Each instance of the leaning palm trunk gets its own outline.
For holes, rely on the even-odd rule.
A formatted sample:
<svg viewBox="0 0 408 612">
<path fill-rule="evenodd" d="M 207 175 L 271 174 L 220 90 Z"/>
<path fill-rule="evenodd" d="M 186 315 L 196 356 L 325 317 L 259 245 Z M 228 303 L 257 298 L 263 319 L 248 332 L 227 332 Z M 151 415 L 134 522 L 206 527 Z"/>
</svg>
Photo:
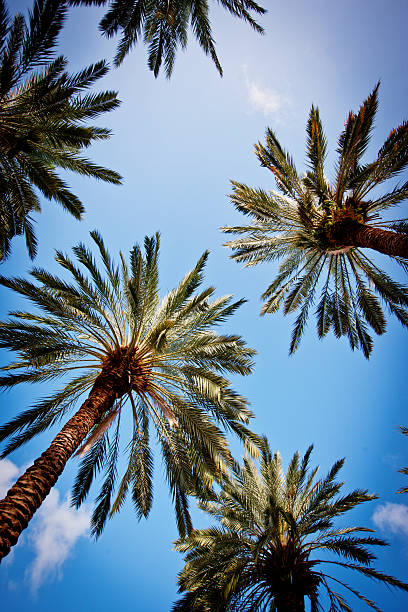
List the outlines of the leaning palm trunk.
<svg viewBox="0 0 408 612">
<path fill-rule="evenodd" d="M 252 415 L 244 399 L 232 389 L 224 373 L 250 374 L 253 352 L 239 336 L 217 334 L 213 328 L 232 314 L 242 302 L 231 302 L 231 296 L 210 299 L 214 289 L 210 287 L 198 293 L 208 253 L 204 253 L 195 266 L 174 289 L 160 300 L 158 267 L 159 235 L 144 240 L 145 255 L 137 245 L 131 250 L 129 267 L 122 255 L 120 268 L 112 260 L 99 233 L 91 232 L 102 261 L 102 270 L 89 250 L 82 243 L 73 248 L 80 267 L 63 253 L 57 253 L 57 262 L 74 277 L 72 284 L 37 267 L 31 272 L 37 283 L 0 277 L 0 283 L 33 301 L 41 310 L 35 314 L 28 312 L 13 313 L 8 321 L 0 323 L 0 347 L 18 351 L 18 360 L 1 368 L 0 387 L 6 389 L 21 383 L 36 382 L 69 376 L 64 386 L 0 427 L 0 441 L 9 440 L 0 457 L 4 457 L 62 418 L 85 393 L 90 395 L 79 411 L 65 426 L 46 451 L 14 486 L 0 506 L 0 558 L 7 553 L 61 474 L 67 461 L 76 450 L 83 457 L 72 492 L 72 504 L 78 508 L 86 498 L 95 476 L 103 469 L 105 475 L 91 521 L 92 535 L 100 536 L 107 520 L 122 507 L 127 494 L 131 494 L 138 518 L 147 517 L 152 505 L 154 456 L 150 443 L 151 425 L 157 434 L 174 503 L 178 529 L 183 538 L 192 528 L 187 499 L 189 494 L 212 495 L 212 483 L 224 475 L 233 461 L 223 429 L 232 430 L 254 456 L 261 440 L 245 426 Z M 127 437 L 128 464 L 118 483 L 118 464 L 121 434 Z M 133 427 L 120 427 L 122 413 L 129 411 Z"/>
<path fill-rule="evenodd" d="M 342 243 L 344 241 L 345 246 L 351 246 L 363 248 L 370 248 L 387 255 L 400 257 L 408 259 L 408 235 L 370 226 L 362 223 L 357 223 L 351 225 L 343 235 L 339 237 Z"/>
<path fill-rule="evenodd" d="M 93 427 L 99 423 L 105 412 L 111 409 L 117 397 L 123 395 L 128 389 L 128 382 L 123 377 L 124 371 L 110 367 L 103 370 L 97 378 L 87 399 L 78 411 L 66 424 L 54 439 L 49 447 L 17 481 L 9 491 L 7 495 L 0 503 L 0 560 L 10 552 L 10 548 L 15 545 L 20 535 L 45 499 L 63 471 L 67 462 Z"/>
</svg>

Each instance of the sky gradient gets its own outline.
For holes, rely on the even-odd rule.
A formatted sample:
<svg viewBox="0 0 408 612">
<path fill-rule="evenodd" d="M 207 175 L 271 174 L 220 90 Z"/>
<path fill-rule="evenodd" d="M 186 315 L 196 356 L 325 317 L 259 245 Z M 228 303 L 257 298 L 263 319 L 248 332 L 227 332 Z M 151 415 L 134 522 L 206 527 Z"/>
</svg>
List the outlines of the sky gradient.
<svg viewBox="0 0 408 612">
<path fill-rule="evenodd" d="M 371 1 L 369 11 L 364 0 L 330 3 L 323 0 L 288 0 L 284 3 L 265 2 L 269 12 L 261 20 L 266 32 L 262 37 L 211 3 L 211 14 L 218 55 L 224 70 L 223 79 L 191 37 L 186 52 L 179 52 L 171 81 L 148 72 L 143 46 L 136 47 L 119 69 L 111 70 L 95 89 L 117 89 L 122 107 L 95 122 L 114 131 L 111 139 L 93 146 L 88 155 L 96 162 L 122 173 L 125 183 L 119 187 L 69 175 L 69 183 L 85 204 L 86 215 L 80 224 L 54 204 L 45 201 L 36 225 L 40 248 L 35 264 L 56 271 L 53 250 L 69 251 L 79 240 L 90 244 L 89 231 L 97 227 L 114 257 L 158 230 L 162 233 L 160 271 L 162 296 L 178 282 L 207 248 L 211 251 L 203 286 L 214 285 L 218 296 L 231 293 L 248 300 L 222 330 L 240 334 L 257 351 L 255 373 L 246 379 L 236 378 L 233 385 L 248 398 L 256 415 L 251 428 L 268 436 L 272 449 L 279 449 L 285 461 L 314 443 L 313 464 L 319 464 L 323 475 L 339 457 L 347 457 L 341 475 L 348 489 L 363 488 L 377 494 L 380 499 L 350 513 L 350 522 L 375 528 L 392 545 L 379 553 L 378 568 L 407 582 L 408 540 L 408 498 L 395 492 L 407 482 L 397 470 L 407 464 L 408 440 L 399 433 L 399 425 L 407 426 L 406 333 L 397 321 L 390 318 L 385 336 L 375 337 L 373 355 L 367 362 L 361 352 L 351 352 L 347 339 L 337 340 L 332 335 L 319 342 L 312 317 L 299 350 L 292 358 L 288 356 L 292 319 L 279 314 L 260 317 L 260 295 L 274 276 L 274 264 L 245 269 L 229 259 L 219 227 L 243 222 L 229 202 L 230 179 L 266 189 L 275 189 L 270 171 L 261 168 L 252 148 L 270 125 L 276 131 L 283 146 L 293 154 L 299 171 L 305 170 L 305 126 L 311 104 L 318 105 L 329 143 L 328 169 L 334 169 L 336 142 L 350 109 L 356 110 L 380 79 L 379 110 L 367 159 L 373 158 L 391 129 L 407 118 L 406 39 L 407 4 L 405 0 Z M 73 457 L 48 500 L 0 569 L 0 596 L 8 612 L 121 610 L 125 612 L 166 612 L 176 597 L 176 576 L 183 559 L 171 549 L 177 532 L 160 462 L 156 464 L 155 497 L 151 516 L 138 524 L 130 503 L 109 524 L 96 544 L 87 534 L 87 516 L 98 487 L 93 488 L 84 510 L 74 516 L 66 500 L 76 472 L 77 460 Z M 73 8 L 60 39 L 59 51 L 68 57 L 70 69 L 75 70 L 103 58 L 112 59 L 116 42 L 102 38 L 96 27 L 104 9 Z M 57 430 L 48 431 L 9 457 L 10 463 L 0 463 L 0 490 L 48 446 Z M 348 575 L 348 582 L 376 601 L 385 612 L 408 609 L 408 595 Z M 0 396 L 3 422 L 47 392 L 46 386 L 22 388 Z M 23 275 L 30 265 L 22 239 L 13 241 L 13 254 L 0 270 L 3 275 Z M 3 288 L 0 293 L 1 320 L 17 305 L 15 295 Z M 383 256 L 372 254 L 380 266 L 406 281 Z M 194 511 L 197 526 L 207 525 L 205 517 Z M 369 609 L 349 597 L 354 611 Z M 238 458 L 244 450 L 232 440 L 232 450 Z M 19 1 L 13 4 L 23 10 L 27 3 Z M 1 354 L 0 360 L 7 364 L 8 354 Z"/>
</svg>

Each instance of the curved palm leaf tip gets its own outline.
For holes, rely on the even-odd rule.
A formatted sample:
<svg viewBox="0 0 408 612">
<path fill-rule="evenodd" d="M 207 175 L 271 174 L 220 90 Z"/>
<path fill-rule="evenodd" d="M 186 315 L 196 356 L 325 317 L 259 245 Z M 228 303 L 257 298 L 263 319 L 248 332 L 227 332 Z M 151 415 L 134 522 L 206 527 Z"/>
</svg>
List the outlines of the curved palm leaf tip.
<svg viewBox="0 0 408 612">
<path fill-rule="evenodd" d="M 404 122 L 392 131 L 372 163 L 363 163 L 362 158 L 368 146 L 377 106 L 378 84 L 356 114 L 350 113 L 339 139 L 336 177 L 333 186 L 327 181 L 324 171 L 327 144 L 317 108 L 312 107 L 307 125 L 307 155 L 309 168 L 305 175 L 299 176 L 292 158 L 281 146 L 272 130 L 267 129 L 265 146 L 259 143 L 255 148 L 260 163 L 271 170 L 280 192 L 265 192 L 234 181 L 231 199 L 236 208 L 253 219 L 251 225 L 221 228 L 226 232 L 243 236 L 225 244 L 234 250 L 233 258 L 247 266 L 282 259 L 277 276 L 263 294 L 262 314 L 275 312 L 283 305 L 284 314 L 298 311 L 290 347 L 290 354 L 298 348 L 311 309 L 320 293 L 316 311 L 318 336 L 322 339 L 332 328 L 336 337 L 347 336 L 352 349 L 361 349 L 368 359 L 374 343 L 367 330 L 369 326 L 379 335 L 386 330 L 386 320 L 379 300 L 372 287 L 390 312 L 406 327 L 408 323 L 408 290 L 393 280 L 365 255 L 358 247 L 370 247 L 388 255 L 406 270 L 408 254 L 407 221 L 383 221 L 378 215 L 408 198 L 408 181 L 381 196 L 371 194 L 373 199 L 368 199 L 370 192 L 387 180 L 398 176 L 408 165 L 408 123 Z"/>
<path fill-rule="evenodd" d="M 374 531 L 363 527 L 336 527 L 333 521 L 353 508 L 376 497 L 361 489 L 341 495 L 342 483 L 336 479 L 345 459 L 336 462 L 324 478 L 316 480 L 317 468 L 310 468 L 311 446 L 302 458 L 297 452 L 292 458 L 285 475 L 279 453 L 272 455 L 265 440 L 259 471 L 252 460 L 245 458 L 242 466 L 235 466 L 234 476 L 225 481 L 219 494 L 215 500 L 200 503 L 200 507 L 222 524 L 205 529 L 194 530 L 187 538 L 176 541 L 176 549 L 185 554 L 186 564 L 179 576 L 179 591 L 184 595 L 172 610 L 228 611 L 304 611 L 304 598 L 309 598 L 312 611 L 322 610 L 322 598 L 329 599 L 331 612 L 352 611 L 342 592 L 354 595 L 375 610 L 379 610 L 376 604 L 352 587 L 345 583 L 338 573 L 331 575 L 330 569 L 333 565 L 407 591 L 408 585 L 375 569 L 372 564 L 376 557 L 370 550 L 372 546 L 385 546 L 386 542 L 365 533 Z"/>
<path fill-rule="evenodd" d="M 210 56 L 222 77 L 222 69 L 215 50 L 215 43 L 212 33 L 209 15 L 209 8 L 207 0 L 114 0 L 100 23 L 100 30 L 109 37 L 121 32 L 122 36 L 117 49 L 115 64 L 120 65 L 132 47 L 142 38 L 148 49 L 148 66 L 157 78 L 163 63 L 167 78 L 171 76 L 174 66 L 177 48 L 185 49 L 187 45 L 188 31 L 190 25 L 196 39 L 206 55 Z M 218 3 L 234 16 L 246 22 L 257 32 L 263 33 L 263 29 L 254 19 L 251 14 L 263 14 L 267 11 L 252 0 L 218 0 Z M 91 4 L 104 5 L 106 0 L 70 0 L 70 5 Z"/>
<path fill-rule="evenodd" d="M 93 535 L 100 535 L 107 518 L 119 510 L 130 490 L 137 515 L 146 517 L 151 509 L 153 460 L 149 439 L 149 427 L 153 425 L 161 448 L 168 481 L 173 497 L 180 534 L 189 532 L 191 527 L 187 494 L 211 495 L 212 479 L 221 480 L 233 462 L 223 430 L 233 431 L 251 453 L 256 454 L 260 439 L 245 427 L 252 415 L 245 399 L 231 389 L 225 374 L 250 374 L 255 351 L 247 347 L 239 335 L 219 335 L 214 328 L 232 315 L 245 300 L 233 302 L 229 296 L 212 299 L 213 287 L 198 292 L 208 254 L 204 253 L 195 266 L 172 291 L 159 301 L 158 274 L 159 234 L 144 240 L 144 254 L 137 244 L 130 253 L 130 267 L 121 254 L 121 267 L 113 262 L 99 233 L 93 231 L 91 235 L 98 248 L 103 270 L 99 268 L 91 252 L 81 243 L 73 249 L 77 263 L 58 251 L 55 259 L 73 278 L 73 284 L 36 267 L 30 273 L 39 285 L 20 278 L 8 279 L 0 276 L 0 283 L 27 298 L 40 309 L 41 313 L 13 312 L 10 321 L 0 324 L 0 346 L 19 353 L 17 361 L 3 368 L 6 372 L 0 379 L 0 387 L 7 389 L 24 382 L 42 382 L 69 374 L 73 375 L 64 387 L 0 427 L 0 440 L 12 437 L 1 456 L 5 457 L 40 432 L 60 421 L 85 392 L 92 396 L 102 380 L 102 394 L 109 387 L 111 395 L 84 436 L 76 441 L 72 449 L 83 458 L 73 490 L 72 503 L 78 507 L 87 496 L 96 473 L 103 469 L 105 476 L 92 519 Z M 118 474 L 119 438 L 125 437 L 128 464 L 120 480 Z"/>
<path fill-rule="evenodd" d="M 406 427 L 400 427 L 401 433 L 406 436 L 408 437 L 408 428 Z M 408 475 L 408 467 L 405 467 L 398 471 L 401 473 L 405 475 Z M 397 492 L 400 493 L 408 493 L 408 487 L 403 487 Z"/>
<path fill-rule="evenodd" d="M 60 168 L 113 183 L 120 183 L 121 177 L 116 172 L 97 165 L 80 155 L 82 149 L 89 146 L 93 141 L 109 138 L 109 130 L 85 124 L 88 120 L 117 107 L 119 103 L 116 92 L 106 91 L 96 94 L 80 95 L 108 72 L 106 61 L 101 61 L 75 74 L 69 74 L 66 70 L 67 60 L 61 56 L 51 60 L 66 14 L 66 4 L 58 0 L 36 0 L 27 25 L 22 14 L 16 14 L 13 20 L 9 17 L 4 1 L 0 1 L 0 260 L 10 254 L 10 240 L 17 235 L 24 234 L 30 258 L 35 256 L 37 244 L 33 228 L 31 213 L 41 211 L 37 190 L 48 199 L 55 201 L 79 220 L 84 210 L 82 203 L 69 189 L 66 184 L 54 171 Z"/>
</svg>

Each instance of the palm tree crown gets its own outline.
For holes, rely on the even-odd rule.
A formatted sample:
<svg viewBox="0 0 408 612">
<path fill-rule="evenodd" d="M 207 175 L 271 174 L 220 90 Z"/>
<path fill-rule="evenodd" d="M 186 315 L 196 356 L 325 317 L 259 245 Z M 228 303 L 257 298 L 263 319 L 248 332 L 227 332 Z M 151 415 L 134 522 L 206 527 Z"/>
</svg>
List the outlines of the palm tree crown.
<svg viewBox="0 0 408 612">
<path fill-rule="evenodd" d="M 222 76 L 222 69 L 216 53 L 209 17 L 209 8 L 207 0 L 113 0 L 109 9 L 100 24 L 100 29 L 109 37 L 121 32 L 122 36 L 115 59 L 116 65 L 120 65 L 131 48 L 142 38 L 148 48 L 148 66 L 157 78 L 163 62 L 167 77 L 171 77 L 178 45 L 184 49 L 187 45 L 187 33 L 190 24 L 195 37 L 206 55 L 210 55 L 218 71 Z M 263 28 L 252 18 L 251 13 L 263 14 L 267 11 L 252 0 L 218 0 L 217 2 L 234 16 L 247 22 L 259 33 L 263 33 Z M 107 0 L 69 0 L 71 5 L 90 4 L 104 5 Z"/>
<path fill-rule="evenodd" d="M 119 103 L 115 92 L 107 91 L 96 94 L 79 95 L 108 72 L 107 62 L 101 61 L 75 74 L 69 74 L 66 70 L 67 61 L 61 56 L 52 60 L 53 52 L 66 15 L 66 4 L 58 0 L 36 0 L 27 25 L 23 15 L 17 14 L 11 21 L 3 0 L 0 0 L 0 261 L 10 253 L 10 242 L 14 235 L 24 234 L 31 258 L 36 254 L 36 241 L 30 213 L 41 210 L 36 190 L 49 199 L 57 202 L 76 218 L 80 219 L 84 209 L 78 197 L 71 193 L 64 181 L 56 174 L 55 169 L 60 168 L 114 183 L 120 183 L 120 176 L 114 171 L 98 166 L 80 155 L 81 150 L 96 140 L 109 138 L 109 130 L 85 124 L 86 121 L 117 107 Z"/>
<path fill-rule="evenodd" d="M 401 173 L 408 165 L 408 123 L 404 122 L 392 131 L 373 162 L 364 164 L 362 158 L 367 148 L 377 108 L 378 84 L 356 114 L 350 113 L 339 139 L 336 179 L 332 186 L 323 173 L 327 144 L 317 108 L 312 107 L 307 126 L 307 153 L 309 169 L 303 177 L 299 176 L 292 158 L 281 146 L 272 130 L 267 130 L 265 146 L 258 142 L 256 153 L 262 165 L 271 170 L 281 193 L 254 189 L 234 181 L 232 201 L 236 208 L 253 219 L 251 225 L 221 228 L 226 232 L 243 236 L 225 244 L 234 250 L 233 258 L 250 266 L 269 261 L 283 259 L 278 274 L 262 296 L 265 301 L 261 314 L 276 312 L 283 303 L 284 314 L 299 311 L 294 327 L 290 349 L 291 354 L 297 349 L 317 292 L 322 292 L 316 309 L 318 337 L 322 338 L 332 329 L 337 337 L 348 336 L 352 349 L 362 349 L 367 359 L 372 349 L 372 339 L 367 330 L 367 324 L 378 334 L 385 333 L 386 321 L 382 307 L 372 287 L 389 310 L 404 326 L 408 325 L 408 293 L 406 288 L 393 280 L 374 263 L 357 247 L 370 247 L 388 255 L 407 271 L 408 239 L 406 221 L 381 221 L 379 214 L 408 198 L 408 182 L 382 195 L 369 195 L 377 186 Z"/>
<path fill-rule="evenodd" d="M 114 264 L 99 234 L 92 231 L 92 237 L 98 248 L 104 271 L 100 270 L 91 252 L 82 243 L 73 250 L 83 270 L 61 252 L 57 252 L 56 261 L 73 276 L 72 284 L 37 267 L 30 272 L 39 285 L 20 278 L 12 279 L 0 278 L 1 284 L 28 298 L 43 313 L 13 312 L 10 321 L 0 324 L 0 346 L 18 352 L 18 360 L 2 369 L 7 371 L 0 379 L 0 387 L 9 388 L 21 383 L 51 380 L 69 374 L 73 375 L 61 389 L 0 427 L 0 441 L 14 435 L 3 452 L 3 457 L 64 417 L 84 393 L 89 393 L 88 400 L 52 443 L 58 456 L 62 447 L 71 448 L 62 462 L 60 473 L 69 457 L 76 449 L 83 458 L 73 492 L 73 503 L 78 507 L 87 496 L 95 474 L 104 467 L 106 476 L 101 488 L 92 520 L 94 535 L 100 534 L 108 516 L 120 509 L 130 488 L 138 517 L 147 516 L 151 508 L 153 458 L 149 443 L 149 426 L 154 425 L 161 446 L 167 477 L 174 501 L 179 530 L 185 534 L 191 530 L 187 494 L 211 495 L 212 479 L 221 479 L 233 461 L 222 429 L 233 431 L 254 454 L 260 439 L 245 427 L 252 415 L 244 399 L 231 389 L 225 373 L 249 374 L 254 353 L 238 335 L 219 335 L 213 328 L 232 314 L 244 301 L 231 302 L 231 296 L 209 299 L 215 290 L 211 287 L 197 293 L 208 253 L 204 254 L 176 288 L 159 301 L 158 278 L 159 235 L 144 240 L 145 255 L 137 245 L 131 250 L 129 268 L 122 255 L 121 267 Z M 116 480 L 120 431 L 126 437 L 128 464 L 120 480 Z M 44 480 L 52 468 L 47 457 Z M 65 429 L 63 442 L 58 438 Z"/>
<path fill-rule="evenodd" d="M 374 545 L 385 546 L 385 541 L 364 534 L 373 530 L 361 527 L 334 527 L 334 520 L 359 504 L 376 498 L 365 491 L 355 490 L 341 497 L 340 492 L 343 484 L 335 480 L 345 460 L 337 461 L 324 479 L 316 480 L 317 468 L 309 469 L 311 446 L 302 459 L 296 452 L 284 475 L 280 453 L 272 455 L 265 440 L 259 471 L 251 459 L 245 458 L 242 466 L 235 466 L 235 476 L 225 482 L 216 500 L 200 503 L 201 507 L 219 521 L 222 525 L 193 531 L 188 538 L 179 540 L 175 545 L 178 550 L 186 553 L 186 564 L 179 577 L 180 592 L 186 592 L 172 610 L 212 612 L 304 611 L 304 598 L 309 597 L 312 612 L 324 609 L 320 605 L 322 594 L 326 593 L 329 599 L 331 612 L 352 611 L 343 595 L 335 590 L 336 585 L 351 593 L 375 610 L 379 610 L 376 604 L 337 577 L 330 575 L 330 567 L 334 564 L 407 591 L 408 585 L 373 568 L 372 561 L 376 558 L 368 549 Z"/>
</svg>

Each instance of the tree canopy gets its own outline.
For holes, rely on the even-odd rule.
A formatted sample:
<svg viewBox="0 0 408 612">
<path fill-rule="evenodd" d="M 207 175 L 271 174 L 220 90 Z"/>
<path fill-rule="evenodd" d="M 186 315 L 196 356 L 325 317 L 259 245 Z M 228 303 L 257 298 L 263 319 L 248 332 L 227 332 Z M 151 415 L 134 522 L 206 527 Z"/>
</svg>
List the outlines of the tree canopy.
<svg viewBox="0 0 408 612">
<path fill-rule="evenodd" d="M 317 469 L 310 466 L 311 446 L 302 458 L 298 452 L 293 455 L 285 474 L 280 453 L 271 453 L 265 439 L 259 470 L 250 458 L 244 458 L 242 465 L 235 465 L 233 477 L 225 480 L 217 499 L 199 504 L 218 523 L 208 528 L 194 530 L 187 538 L 176 541 L 176 549 L 184 553 L 186 563 L 179 576 L 179 591 L 185 595 L 173 606 L 173 611 L 228 612 L 266 612 L 272 610 L 283 612 L 304 610 L 304 598 L 309 598 L 312 612 L 324 609 L 321 605 L 324 596 L 328 596 L 331 612 L 351 611 L 343 592 L 353 595 L 376 611 L 378 606 L 359 591 L 345 583 L 341 574 L 331 572 L 333 565 L 407 591 L 408 585 L 375 569 L 373 563 L 376 557 L 371 551 L 373 546 L 384 546 L 387 542 L 367 534 L 374 530 L 363 527 L 334 525 L 337 519 L 359 505 L 377 497 L 364 490 L 356 490 L 345 494 L 341 492 L 343 485 L 337 478 L 345 459 L 336 461 L 325 477 L 316 480 Z"/>
<path fill-rule="evenodd" d="M 234 251 L 232 258 L 248 266 L 282 260 L 272 282 L 262 295 L 264 303 L 261 313 L 275 313 L 282 305 L 284 314 L 298 312 L 292 335 L 290 354 L 297 349 L 316 298 L 321 293 L 316 309 L 318 337 L 323 338 L 332 329 L 336 337 L 347 336 L 352 349 L 361 349 L 368 359 L 374 345 L 367 328 L 382 335 L 386 328 L 386 319 L 381 303 L 407 328 L 408 324 L 408 292 L 406 286 L 394 280 L 360 249 L 368 247 L 387 254 L 407 272 L 408 220 L 384 220 L 379 216 L 408 198 L 408 181 L 387 192 L 376 189 L 389 179 L 397 177 L 408 166 L 408 123 L 404 122 L 392 131 L 373 162 L 365 163 L 363 158 L 368 146 L 378 105 L 378 84 L 356 113 L 350 112 L 343 131 L 339 138 L 335 181 L 331 185 L 325 175 L 324 163 L 327 152 L 327 143 L 318 109 L 312 106 L 306 128 L 308 171 L 300 177 L 291 155 L 283 149 L 274 131 L 267 129 L 265 145 L 258 142 L 255 149 L 262 166 L 270 170 L 280 191 L 267 192 L 233 181 L 232 203 L 238 210 L 251 218 L 249 225 L 222 228 L 224 232 L 241 236 L 225 244 Z"/>
<path fill-rule="evenodd" d="M 232 301 L 231 295 L 212 299 L 213 286 L 199 291 L 208 254 L 204 253 L 193 268 L 172 291 L 159 300 L 159 235 L 144 238 L 144 251 L 137 245 L 131 250 L 129 266 L 121 254 L 121 265 L 114 264 L 99 233 L 91 232 L 99 254 L 101 266 L 83 243 L 73 248 L 77 262 L 57 251 L 56 262 L 73 278 L 71 282 L 36 267 L 30 272 L 36 284 L 22 278 L 8 279 L 0 276 L 0 283 L 25 297 L 39 308 L 39 312 L 13 312 L 9 321 L 0 324 L 0 347 L 17 352 L 16 361 L 4 367 L 0 387 L 7 389 L 23 383 L 33 383 L 71 376 L 54 392 L 0 427 L 0 441 L 11 437 L 1 456 L 5 456 L 60 420 L 77 405 L 84 393 L 99 394 L 95 401 L 102 405 L 99 416 L 74 447 L 83 458 L 73 490 L 73 503 L 78 507 L 87 496 L 95 475 L 103 469 L 105 474 L 92 520 L 93 534 L 100 535 L 107 518 L 119 510 L 129 490 L 139 518 L 148 515 L 152 504 L 153 453 L 150 444 L 150 428 L 155 429 L 175 507 L 180 534 L 191 531 L 187 494 L 212 496 L 212 480 L 221 480 L 233 463 L 224 430 L 232 431 L 254 455 L 261 440 L 246 427 L 252 415 L 245 399 L 232 389 L 226 375 L 251 373 L 253 352 L 238 335 L 221 335 L 214 329 L 232 315 L 244 300 Z M 119 441 L 126 439 L 127 466 L 118 482 Z M 98 398 L 108 393 L 113 397 L 104 403 Z"/>
<path fill-rule="evenodd" d="M 30 257 L 36 256 L 37 244 L 33 224 L 32 213 L 41 211 L 39 193 L 47 199 L 55 201 L 76 218 L 81 219 L 84 209 L 83 204 L 58 175 L 56 169 L 66 170 L 112 183 L 121 183 L 121 176 L 116 172 L 95 164 L 80 154 L 95 141 L 110 138 L 110 130 L 87 124 L 87 121 L 119 106 L 116 92 L 84 93 L 108 72 L 107 61 L 100 61 L 72 74 L 67 71 L 67 61 L 62 55 L 53 59 L 58 36 L 63 26 L 67 11 L 66 3 L 59 0 L 36 0 L 27 23 L 22 13 L 10 18 L 4 0 L 0 0 L 0 261 L 11 253 L 11 239 L 17 235 L 24 235 Z"/>
<path fill-rule="evenodd" d="M 156 78 L 163 63 L 167 77 L 171 77 L 178 47 L 186 49 L 188 38 L 188 31 L 190 27 L 198 43 L 206 55 L 210 56 L 222 77 L 222 68 L 216 53 L 209 14 L 209 3 L 205 0 L 113 0 L 108 11 L 100 22 L 100 30 L 109 37 L 120 33 L 121 37 L 115 58 L 115 65 L 120 65 L 133 46 L 142 39 L 148 48 L 148 66 Z M 263 29 L 255 20 L 252 15 L 263 15 L 266 10 L 252 0 L 218 0 L 218 4 L 224 8 L 233 16 L 246 22 L 258 33 L 263 33 Z M 70 0 L 70 5 L 105 5 L 107 0 Z"/>
</svg>

